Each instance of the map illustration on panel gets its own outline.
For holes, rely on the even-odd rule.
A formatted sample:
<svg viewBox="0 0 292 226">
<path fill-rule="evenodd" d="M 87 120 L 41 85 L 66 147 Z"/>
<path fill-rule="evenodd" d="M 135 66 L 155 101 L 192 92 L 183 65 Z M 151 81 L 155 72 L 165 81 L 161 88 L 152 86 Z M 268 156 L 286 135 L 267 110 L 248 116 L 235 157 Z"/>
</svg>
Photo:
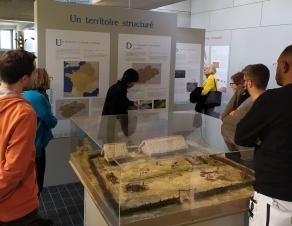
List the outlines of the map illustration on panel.
<svg viewBox="0 0 292 226">
<path fill-rule="evenodd" d="M 139 81 L 136 83 L 141 84 L 160 84 L 161 82 L 161 64 L 149 63 L 133 63 L 132 65 L 133 69 L 137 70 L 137 71 L 139 74 Z"/>
<path fill-rule="evenodd" d="M 89 114 L 89 99 L 62 99 L 60 100 L 56 100 L 56 115 L 58 119 L 68 119 L 74 116 L 88 116 Z"/>
<path fill-rule="evenodd" d="M 99 62 L 76 61 L 64 61 L 64 97 L 85 97 L 98 96 L 99 92 Z"/>
</svg>

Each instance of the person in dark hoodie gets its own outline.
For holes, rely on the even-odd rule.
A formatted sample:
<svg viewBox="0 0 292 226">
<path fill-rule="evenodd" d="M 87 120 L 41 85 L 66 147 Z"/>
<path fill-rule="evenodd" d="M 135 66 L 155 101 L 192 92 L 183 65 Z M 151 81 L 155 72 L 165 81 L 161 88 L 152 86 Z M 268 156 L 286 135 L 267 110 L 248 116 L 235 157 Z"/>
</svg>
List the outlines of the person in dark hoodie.
<svg viewBox="0 0 292 226">
<path fill-rule="evenodd" d="M 135 83 L 139 80 L 139 75 L 137 71 L 131 68 L 124 72 L 122 79 L 117 81 L 117 83 L 111 86 L 108 91 L 106 97 L 105 102 L 103 108 L 102 115 L 115 115 L 128 114 L 128 108 L 131 107 L 137 107 L 137 103 L 133 101 L 130 101 L 127 97 L 127 90 L 132 87 L 133 87 Z"/>
<path fill-rule="evenodd" d="M 236 130 L 235 137 L 235 143 L 242 146 L 251 147 L 255 147 L 254 159 L 255 163 L 255 172 L 256 180 L 254 186 L 255 191 L 253 197 L 250 202 L 250 213 L 249 226 L 256 226 L 266 225 L 275 226 L 291 226 L 292 218 L 292 141 L 291 137 L 292 125 L 292 104 L 291 100 L 292 92 L 292 44 L 282 52 L 277 61 L 276 80 L 280 88 L 272 89 L 268 90 L 256 99 L 251 109 L 239 123 Z M 245 78 L 248 83 L 249 78 Z"/>
<path fill-rule="evenodd" d="M 3 54 L 0 58 L 0 75 L 1 79 L 0 94 L 0 187 L 0 225 L 11 226 L 48 226 L 53 224 L 50 220 L 42 219 L 37 212 L 39 204 L 37 195 L 38 189 L 36 182 L 35 161 L 35 142 L 37 119 L 36 114 L 30 104 L 21 95 L 23 89 L 30 86 L 30 77 L 35 67 L 35 56 L 31 53 L 21 50 L 12 50 Z"/>
<path fill-rule="evenodd" d="M 46 151 L 45 149 L 49 142 L 53 137 L 51 129 L 57 125 L 57 118 L 52 114 L 51 107 L 46 90 L 50 89 L 50 79 L 48 74 L 45 68 L 38 68 L 32 73 L 31 80 L 31 88 L 23 93 L 23 97 L 30 102 L 35 111 L 37 115 L 37 130 L 35 143 L 36 149 L 36 161 L 37 179 L 39 190 L 39 196 L 42 191 L 43 187 L 44 177 L 46 165 Z"/>
</svg>

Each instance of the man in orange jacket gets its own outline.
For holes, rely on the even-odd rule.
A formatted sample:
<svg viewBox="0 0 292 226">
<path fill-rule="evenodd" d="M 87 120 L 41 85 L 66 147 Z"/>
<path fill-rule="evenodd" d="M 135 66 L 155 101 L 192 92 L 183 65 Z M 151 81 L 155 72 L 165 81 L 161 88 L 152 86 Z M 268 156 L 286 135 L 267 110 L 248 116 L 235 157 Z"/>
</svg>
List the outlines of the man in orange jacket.
<svg viewBox="0 0 292 226">
<path fill-rule="evenodd" d="M 35 56 L 32 54 L 23 50 L 12 50 L 3 54 L 0 58 L 0 74 L 1 78 L 0 93 L 0 186 L 0 225 L 9 226 L 48 225 L 52 224 L 46 220 L 41 219 L 37 214 L 38 205 L 38 196 L 37 198 L 38 188 L 36 183 L 35 166 L 35 147 L 34 143 L 35 139 L 37 119 L 36 114 L 31 106 L 26 100 L 22 98 L 21 94 L 24 88 L 28 87 L 30 83 L 30 77 L 35 67 Z"/>
</svg>

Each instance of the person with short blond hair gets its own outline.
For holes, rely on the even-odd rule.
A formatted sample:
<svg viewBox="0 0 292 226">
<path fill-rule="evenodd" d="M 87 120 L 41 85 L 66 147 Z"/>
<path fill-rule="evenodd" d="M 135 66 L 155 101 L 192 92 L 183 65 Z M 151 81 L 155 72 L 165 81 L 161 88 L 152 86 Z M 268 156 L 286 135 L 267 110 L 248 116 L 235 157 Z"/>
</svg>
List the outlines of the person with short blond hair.
<svg viewBox="0 0 292 226">
<path fill-rule="evenodd" d="M 208 95 L 211 91 L 217 91 L 217 80 L 215 75 L 216 71 L 216 69 L 214 65 L 212 64 L 206 64 L 204 67 L 204 75 L 206 76 L 206 80 L 204 82 L 202 87 L 200 87 L 202 90 L 200 94 L 200 97 L 197 102 L 195 109 L 198 112 L 209 115 L 212 115 L 214 110 L 214 107 L 206 106 L 205 103 L 206 99 Z"/>
<path fill-rule="evenodd" d="M 46 163 L 46 151 L 45 149 L 49 142 L 53 137 L 51 129 L 55 127 L 57 123 L 57 120 L 55 116 L 53 116 L 50 105 L 46 90 L 50 88 L 50 78 L 45 68 L 38 68 L 32 73 L 31 80 L 31 89 L 24 92 L 23 95 L 24 98 L 31 103 L 37 115 L 37 126 L 35 143 L 36 149 L 36 159 L 37 179 L 39 190 L 39 194 L 42 192 L 43 186 Z"/>
</svg>

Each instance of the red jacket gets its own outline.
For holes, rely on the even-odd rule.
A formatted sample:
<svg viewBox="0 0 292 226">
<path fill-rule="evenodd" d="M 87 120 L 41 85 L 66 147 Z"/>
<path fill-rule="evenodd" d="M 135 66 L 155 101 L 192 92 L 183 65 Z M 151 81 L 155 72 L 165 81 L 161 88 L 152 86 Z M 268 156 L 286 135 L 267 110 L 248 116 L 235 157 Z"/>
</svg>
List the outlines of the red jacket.
<svg viewBox="0 0 292 226">
<path fill-rule="evenodd" d="M 5 222 L 15 220 L 28 214 L 38 208 L 38 199 L 37 195 L 38 189 L 36 182 L 35 163 L 35 147 L 34 145 L 36 130 L 37 119 L 34 111 L 29 103 L 19 95 L 0 96 L 0 221 Z"/>
</svg>

